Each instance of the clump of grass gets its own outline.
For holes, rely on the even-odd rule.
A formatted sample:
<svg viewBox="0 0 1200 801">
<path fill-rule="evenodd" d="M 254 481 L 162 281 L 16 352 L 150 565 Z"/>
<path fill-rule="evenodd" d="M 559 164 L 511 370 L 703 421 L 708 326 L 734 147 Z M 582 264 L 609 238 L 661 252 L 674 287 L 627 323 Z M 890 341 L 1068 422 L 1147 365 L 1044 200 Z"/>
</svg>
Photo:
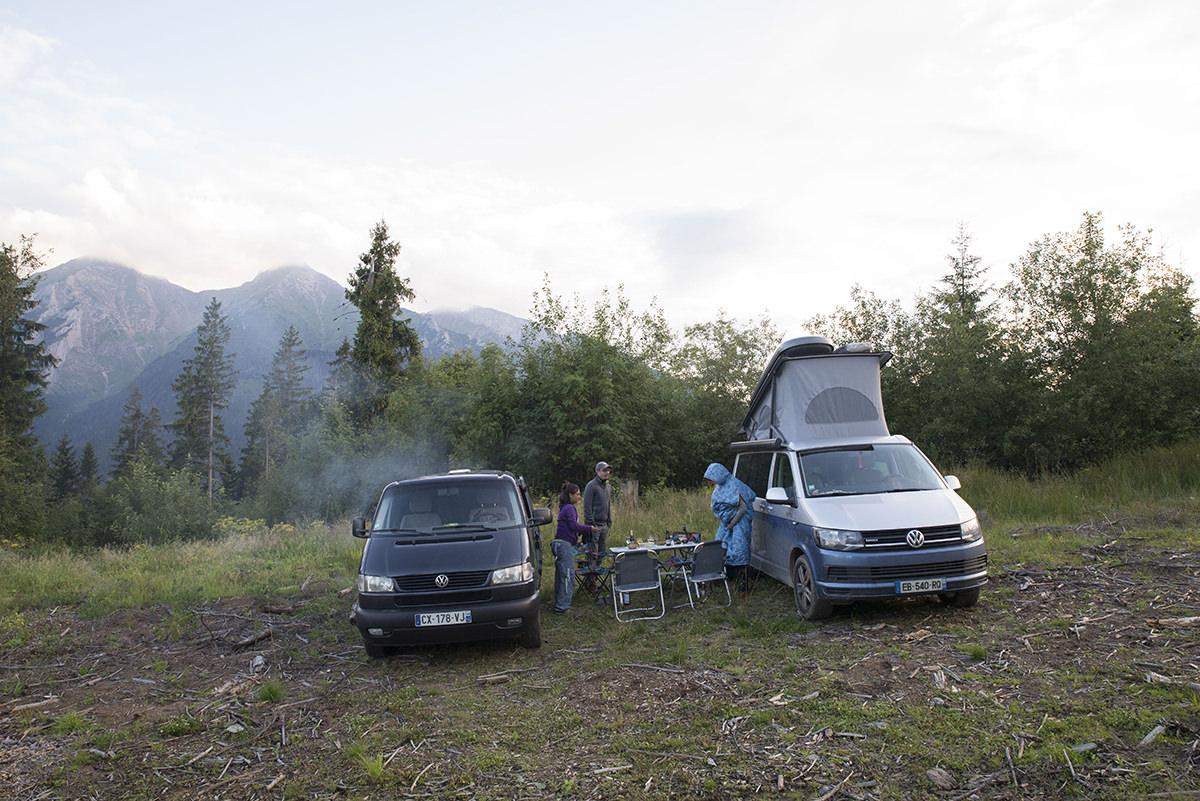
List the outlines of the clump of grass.
<svg viewBox="0 0 1200 801">
<path fill-rule="evenodd" d="M 203 724 L 199 719 L 188 716 L 182 716 L 169 719 L 158 727 L 158 733 L 164 737 L 173 737 L 184 736 L 197 733 L 202 729 Z"/>
<path fill-rule="evenodd" d="M 373 781 L 378 781 L 382 778 L 384 769 L 384 759 L 382 755 L 377 754 L 372 756 L 363 755 L 359 757 L 362 766 L 368 778 Z"/>
<path fill-rule="evenodd" d="M 51 732 L 57 735 L 64 735 L 82 732 L 88 729 L 91 724 L 83 715 L 74 710 L 69 710 L 54 720 L 50 727 Z"/>
<path fill-rule="evenodd" d="M 974 661 L 979 662 L 985 660 L 988 652 L 985 646 L 978 644 L 961 644 L 956 647 Z"/>
<path fill-rule="evenodd" d="M 258 698 L 262 701 L 270 703 L 276 703 L 283 699 L 285 695 L 284 687 L 277 682 L 272 680 L 267 680 L 262 683 L 258 690 Z"/>
</svg>

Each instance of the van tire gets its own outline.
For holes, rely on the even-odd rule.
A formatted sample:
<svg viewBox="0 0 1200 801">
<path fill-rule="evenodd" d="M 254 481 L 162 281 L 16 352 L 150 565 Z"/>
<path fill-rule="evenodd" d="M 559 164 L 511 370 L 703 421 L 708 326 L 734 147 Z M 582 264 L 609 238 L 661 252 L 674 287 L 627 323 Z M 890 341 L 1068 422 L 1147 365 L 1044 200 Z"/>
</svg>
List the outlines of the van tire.
<svg viewBox="0 0 1200 801">
<path fill-rule="evenodd" d="M 391 647 L 364 642 L 364 649 L 368 658 L 373 660 L 385 658 L 391 654 Z"/>
<path fill-rule="evenodd" d="M 968 608 L 974 606 L 977 602 L 980 596 L 981 587 L 976 587 L 958 591 L 946 598 L 953 607 L 958 608 Z"/>
<path fill-rule="evenodd" d="M 528 627 L 522 632 L 519 638 L 519 644 L 526 649 L 533 649 L 540 648 L 542 642 L 540 622 L 540 610 L 535 613 L 532 621 Z"/>
<path fill-rule="evenodd" d="M 800 616 L 807 620 L 821 620 L 829 617 L 832 612 L 832 601 L 818 597 L 813 569 L 806 556 L 800 554 L 794 561 L 792 567 L 793 588 L 797 610 Z"/>
</svg>

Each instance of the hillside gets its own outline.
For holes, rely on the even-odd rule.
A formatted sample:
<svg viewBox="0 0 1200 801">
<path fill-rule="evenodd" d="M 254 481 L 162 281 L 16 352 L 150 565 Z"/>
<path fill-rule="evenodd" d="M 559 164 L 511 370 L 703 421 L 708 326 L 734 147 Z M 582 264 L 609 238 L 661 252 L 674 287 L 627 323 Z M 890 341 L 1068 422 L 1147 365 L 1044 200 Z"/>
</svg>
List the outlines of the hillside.
<svg viewBox="0 0 1200 801">
<path fill-rule="evenodd" d="M 234 354 L 239 383 L 224 419 L 236 453 L 244 443 L 241 430 L 251 403 L 261 390 L 262 379 L 288 325 L 296 326 L 308 355 L 310 387 L 320 387 L 328 375 L 328 365 L 343 340 L 354 336 L 358 312 L 345 301 L 343 285 L 308 267 L 292 266 L 271 270 L 238 287 L 194 292 L 111 261 L 76 259 L 40 273 L 34 299 L 39 302 L 32 316 L 46 326 L 45 343 L 60 364 L 51 374 L 46 396 L 49 409 L 35 424 L 36 433 L 49 451 L 66 434 L 78 452 L 90 441 L 105 470 L 125 403 L 134 386 L 141 390 L 144 408 L 159 408 L 164 424 L 174 419 L 174 397 L 170 384 L 178 376 L 183 360 L 194 356 L 195 334 L 206 306 L 216 297 L 231 329 L 229 352 Z M 486 345 L 519 337 L 524 320 L 492 309 L 478 308 L 466 310 L 408 314 L 429 358 L 435 359 L 457 350 L 477 352 Z"/>
</svg>

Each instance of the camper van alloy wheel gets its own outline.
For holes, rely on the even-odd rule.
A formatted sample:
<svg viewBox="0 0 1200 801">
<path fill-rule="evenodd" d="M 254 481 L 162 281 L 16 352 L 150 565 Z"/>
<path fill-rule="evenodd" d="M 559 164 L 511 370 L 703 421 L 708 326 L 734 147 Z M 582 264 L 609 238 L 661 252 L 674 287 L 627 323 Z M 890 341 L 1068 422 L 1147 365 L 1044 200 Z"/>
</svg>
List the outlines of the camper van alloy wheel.
<svg viewBox="0 0 1200 801">
<path fill-rule="evenodd" d="M 792 570 L 794 594 L 798 613 L 807 620 L 819 620 L 829 617 L 832 612 L 832 602 L 819 597 L 817 590 L 815 576 L 807 557 L 801 554 L 794 561 Z"/>
</svg>

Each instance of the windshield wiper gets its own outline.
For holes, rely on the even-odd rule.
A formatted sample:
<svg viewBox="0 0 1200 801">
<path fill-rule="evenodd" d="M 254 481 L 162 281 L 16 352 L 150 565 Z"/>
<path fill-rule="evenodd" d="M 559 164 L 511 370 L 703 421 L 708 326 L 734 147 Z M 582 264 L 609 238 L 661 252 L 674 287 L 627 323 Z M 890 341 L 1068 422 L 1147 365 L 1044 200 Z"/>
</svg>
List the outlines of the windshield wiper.
<svg viewBox="0 0 1200 801">
<path fill-rule="evenodd" d="M 497 531 L 502 527 L 495 522 L 474 522 L 472 523 L 457 523 L 445 524 L 433 527 L 431 530 L 435 532 L 484 531 Z"/>
</svg>

